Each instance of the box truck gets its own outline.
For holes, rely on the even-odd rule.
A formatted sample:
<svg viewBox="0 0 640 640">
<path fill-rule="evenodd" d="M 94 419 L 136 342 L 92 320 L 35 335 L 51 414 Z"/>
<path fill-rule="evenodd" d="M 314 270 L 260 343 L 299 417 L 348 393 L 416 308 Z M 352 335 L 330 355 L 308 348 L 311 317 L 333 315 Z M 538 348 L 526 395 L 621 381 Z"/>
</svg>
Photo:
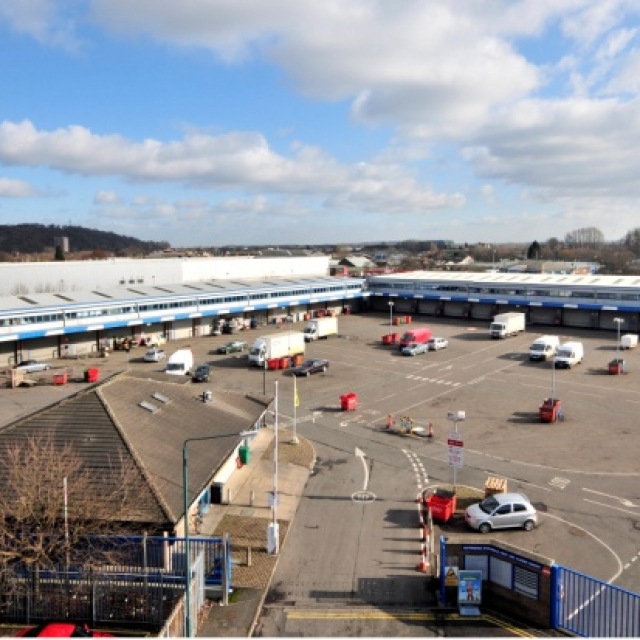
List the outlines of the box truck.
<svg viewBox="0 0 640 640">
<path fill-rule="evenodd" d="M 399 348 L 401 350 L 406 347 L 421 344 L 427 344 L 432 335 L 431 329 L 427 328 L 423 328 L 406 331 L 400 339 Z"/>
<path fill-rule="evenodd" d="M 174 375 L 188 375 L 194 363 L 193 353 L 192 353 L 191 349 L 179 349 L 172 354 L 167 361 L 165 372 Z"/>
<path fill-rule="evenodd" d="M 538 338 L 531 344 L 529 352 L 529 359 L 533 361 L 549 360 L 551 358 L 556 355 L 556 353 L 560 345 L 560 340 L 558 336 L 549 335 L 545 335 Z"/>
<path fill-rule="evenodd" d="M 525 313 L 517 312 L 509 312 L 507 313 L 499 314 L 494 317 L 493 321 L 490 325 L 490 334 L 491 338 L 505 338 L 509 336 L 512 336 L 524 331 L 525 327 Z"/>
<path fill-rule="evenodd" d="M 322 338 L 328 338 L 329 336 L 338 335 L 338 317 L 324 317 L 308 321 L 304 329 L 304 336 L 306 341 L 308 342 Z"/>
<path fill-rule="evenodd" d="M 265 367 L 267 360 L 300 355 L 304 355 L 305 351 L 305 338 L 302 332 L 290 331 L 256 338 L 249 352 L 249 366 Z"/>
<path fill-rule="evenodd" d="M 621 337 L 620 342 L 620 349 L 632 349 L 638 346 L 638 335 L 634 334 L 626 334 Z"/>
</svg>

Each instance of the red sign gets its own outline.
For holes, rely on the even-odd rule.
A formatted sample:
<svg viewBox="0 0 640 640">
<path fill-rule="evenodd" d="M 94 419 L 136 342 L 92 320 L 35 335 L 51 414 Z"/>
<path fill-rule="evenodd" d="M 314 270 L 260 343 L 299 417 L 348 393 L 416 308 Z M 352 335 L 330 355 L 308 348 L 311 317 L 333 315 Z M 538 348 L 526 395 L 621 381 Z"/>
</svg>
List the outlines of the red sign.
<svg viewBox="0 0 640 640">
<path fill-rule="evenodd" d="M 450 438 L 449 438 L 447 442 L 448 446 L 463 447 L 463 441 Z"/>
</svg>

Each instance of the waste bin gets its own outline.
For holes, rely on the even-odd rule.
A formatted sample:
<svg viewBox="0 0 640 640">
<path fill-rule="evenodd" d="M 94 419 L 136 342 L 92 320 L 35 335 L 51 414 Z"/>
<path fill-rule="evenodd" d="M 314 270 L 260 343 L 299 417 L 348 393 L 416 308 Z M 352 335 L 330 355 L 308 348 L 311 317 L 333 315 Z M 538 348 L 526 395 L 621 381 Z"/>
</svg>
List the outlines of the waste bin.
<svg viewBox="0 0 640 640">
<path fill-rule="evenodd" d="M 304 360 L 304 356 L 299 354 L 294 357 L 294 362 L 295 366 L 300 366 L 303 364 Z"/>
<path fill-rule="evenodd" d="M 54 385 L 59 386 L 67 384 L 68 376 L 66 372 L 55 373 L 53 378 L 54 382 Z"/>
<path fill-rule="evenodd" d="M 86 381 L 90 383 L 93 383 L 98 382 L 99 378 L 99 369 L 97 368 L 89 368 L 86 373 Z"/>
<path fill-rule="evenodd" d="M 290 358 L 288 357 L 284 357 L 280 359 L 279 364 L 279 368 L 281 369 L 285 369 L 289 368 L 290 364 Z"/>
<path fill-rule="evenodd" d="M 350 393 L 340 396 L 341 406 L 342 411 L 354 411 L 357 407 L 357 393 Z"/>
<path fill-rule="evenodd" d="M 561 401 L 557 399 L 546 398 L 540 406 L 539 409 L 539 415 L 541 422 L 550 423 L 555 422 L 561 415 Z"/>
<path fill-rule="evenodd" d="M 271 359 L 267 359 L 267 368 L 270 370 L 275 370 L 279 369 L 280 361 L 279 359 L 275 358 Z"/>
<path fill-rule="evenodd" d="M 410 324 L 412 321 L 412 317 L 410 316 L 405 316 L 405 322 L 406 324 Z"/>
<path fill-rule="evenodd" d="M 616 375 L 621 373 L 625 373 L 626 367 L 625 369 L 626 364 L 624 359 L 615 359 L 610 361 L 608 367 L 609 374 Z"/>
<path fill-rule="evenodd" d="M 247 446 L 240 446 L 238 452 L 239 452 L 239 456 L 241 463 L 245 465 L 250 463 L 250 448 Z"/>
<path fill-rule="evenodd" d="M 454 515 L 457 505 L 457 495 L 453 491 L 437 488 L 426 500 L 426 504 L 430 511 L 433 519 L 446 523 Z"/>
<path fill-rule="evenodd" d="M 400 341 L 400 334 L 398 333 L 392 333 L 390 334 L 391 338 L 391 344 L 398 344 Z"/>
<path fill-rule="evenodd" d="M 383 336 L 382 337 L 382 344 L 384 345 L 388 345 L 392 344 L 392 334 L 387 334 Z"/>
</svg>

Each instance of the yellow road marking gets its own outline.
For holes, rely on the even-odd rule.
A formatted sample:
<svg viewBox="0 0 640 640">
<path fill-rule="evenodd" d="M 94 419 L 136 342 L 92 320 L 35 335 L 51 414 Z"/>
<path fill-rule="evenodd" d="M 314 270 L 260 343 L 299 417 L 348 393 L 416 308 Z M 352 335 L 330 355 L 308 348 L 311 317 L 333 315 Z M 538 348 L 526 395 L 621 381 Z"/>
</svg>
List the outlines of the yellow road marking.
<svg viewBox="0 0 640 640">
<path fill-rule="evenodd" d="M 339 610 L 327 611 L 323 610 L 287 610 L 287 619 L 310 620 L 399 620 L 422 621 L 468 621 L 481 620 L 500 627 L 519 637 L 537 637 L 534 633 L 514 626 L 508 622 L 487 614 L 482 614 L 478 617 L 461 616 L 457 613 L 438 613 L 401 611 L 397 612 L 350 610 L 343 611 Z"/>
</svg>

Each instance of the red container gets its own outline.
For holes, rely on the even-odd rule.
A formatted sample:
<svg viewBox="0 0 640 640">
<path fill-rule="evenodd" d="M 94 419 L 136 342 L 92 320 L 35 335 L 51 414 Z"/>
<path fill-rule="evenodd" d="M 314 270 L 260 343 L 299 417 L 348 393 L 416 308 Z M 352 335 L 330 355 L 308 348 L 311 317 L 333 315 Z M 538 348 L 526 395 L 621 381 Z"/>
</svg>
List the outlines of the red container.
<svg viewBox="0 0 640 640">
<path fill-rule="evenodd" d="M 436 489 L 436 491 L 429 496 L 426 501 L 426 504 L 429 509 L 434 520 L 438 520 L 445 523 L 454 515 L 457 505 L 457 495 L 453 492 L 442 489 Z"/>
<path fill-rule="evenodd" d="M 556 422 L 559 416 L 560 411 L 561 401 L 557 399 L 546 398 L 539 408 L 539 416 L 541 421 L 547 423 Z"/>
<path fill-rule="evenodd" d="M 99 381 L 99 369 L 97 368 L 89 368 L 87 371 L 87 381 L 91 383 L 94 383 Z"/>
<path fill-rule="evenodd" d="M 400 341 L 400 334 L 396 333 L 392 333 L 390 334 L 391 344 L 398 344 Z"/>
<path fill-rule="evenodd" d="M 388 345 L 392 344 L 392 334 L 388 334 L 383 336 L 382 337 L 382 341 L 383 345 Z"/>
<path fill-rule="evenodd" d="M 279 360 L 279 368 L 281 369 L 285 369 L 289 368 L 290 364 L 290 358 L 288 357 L 284 357 Z"/>
<path fill-rule="evenodd" d="M 59 386 L 67 384 L 68 376 L 66 372 L 62 372 L 64 373 L 58 373 L 54 374 L 54 385 Z"/>
<path fill-rule="evenodd" d="M 267 368 L 270 370 L 275 370 L 279 369 L 280 361 L 280 360 L 275 358 L 273 359 L 268 359 L 267 362 Z"/>
<path fill-rule="evenodd" d="M 303 364 L 304 360 L 304 356 L 302 355 L 295 355 L 293 359 L 295 366 L 300 366 Z"/>
<path fill-rule="evenodd" d="M 405 322 L 406 324 L 410 324 L 412 321 L 412 317 L 410 316 L 406 316 L 405 318 Z"/>
<path fill-rule="evenodd" d="M 357 398 L 357 394 L 353 393 L 351 393 L 340 396 L 341 406 L 342 411 L 354 411 L 357 407 L 358 402 Z"/>
</svg>

